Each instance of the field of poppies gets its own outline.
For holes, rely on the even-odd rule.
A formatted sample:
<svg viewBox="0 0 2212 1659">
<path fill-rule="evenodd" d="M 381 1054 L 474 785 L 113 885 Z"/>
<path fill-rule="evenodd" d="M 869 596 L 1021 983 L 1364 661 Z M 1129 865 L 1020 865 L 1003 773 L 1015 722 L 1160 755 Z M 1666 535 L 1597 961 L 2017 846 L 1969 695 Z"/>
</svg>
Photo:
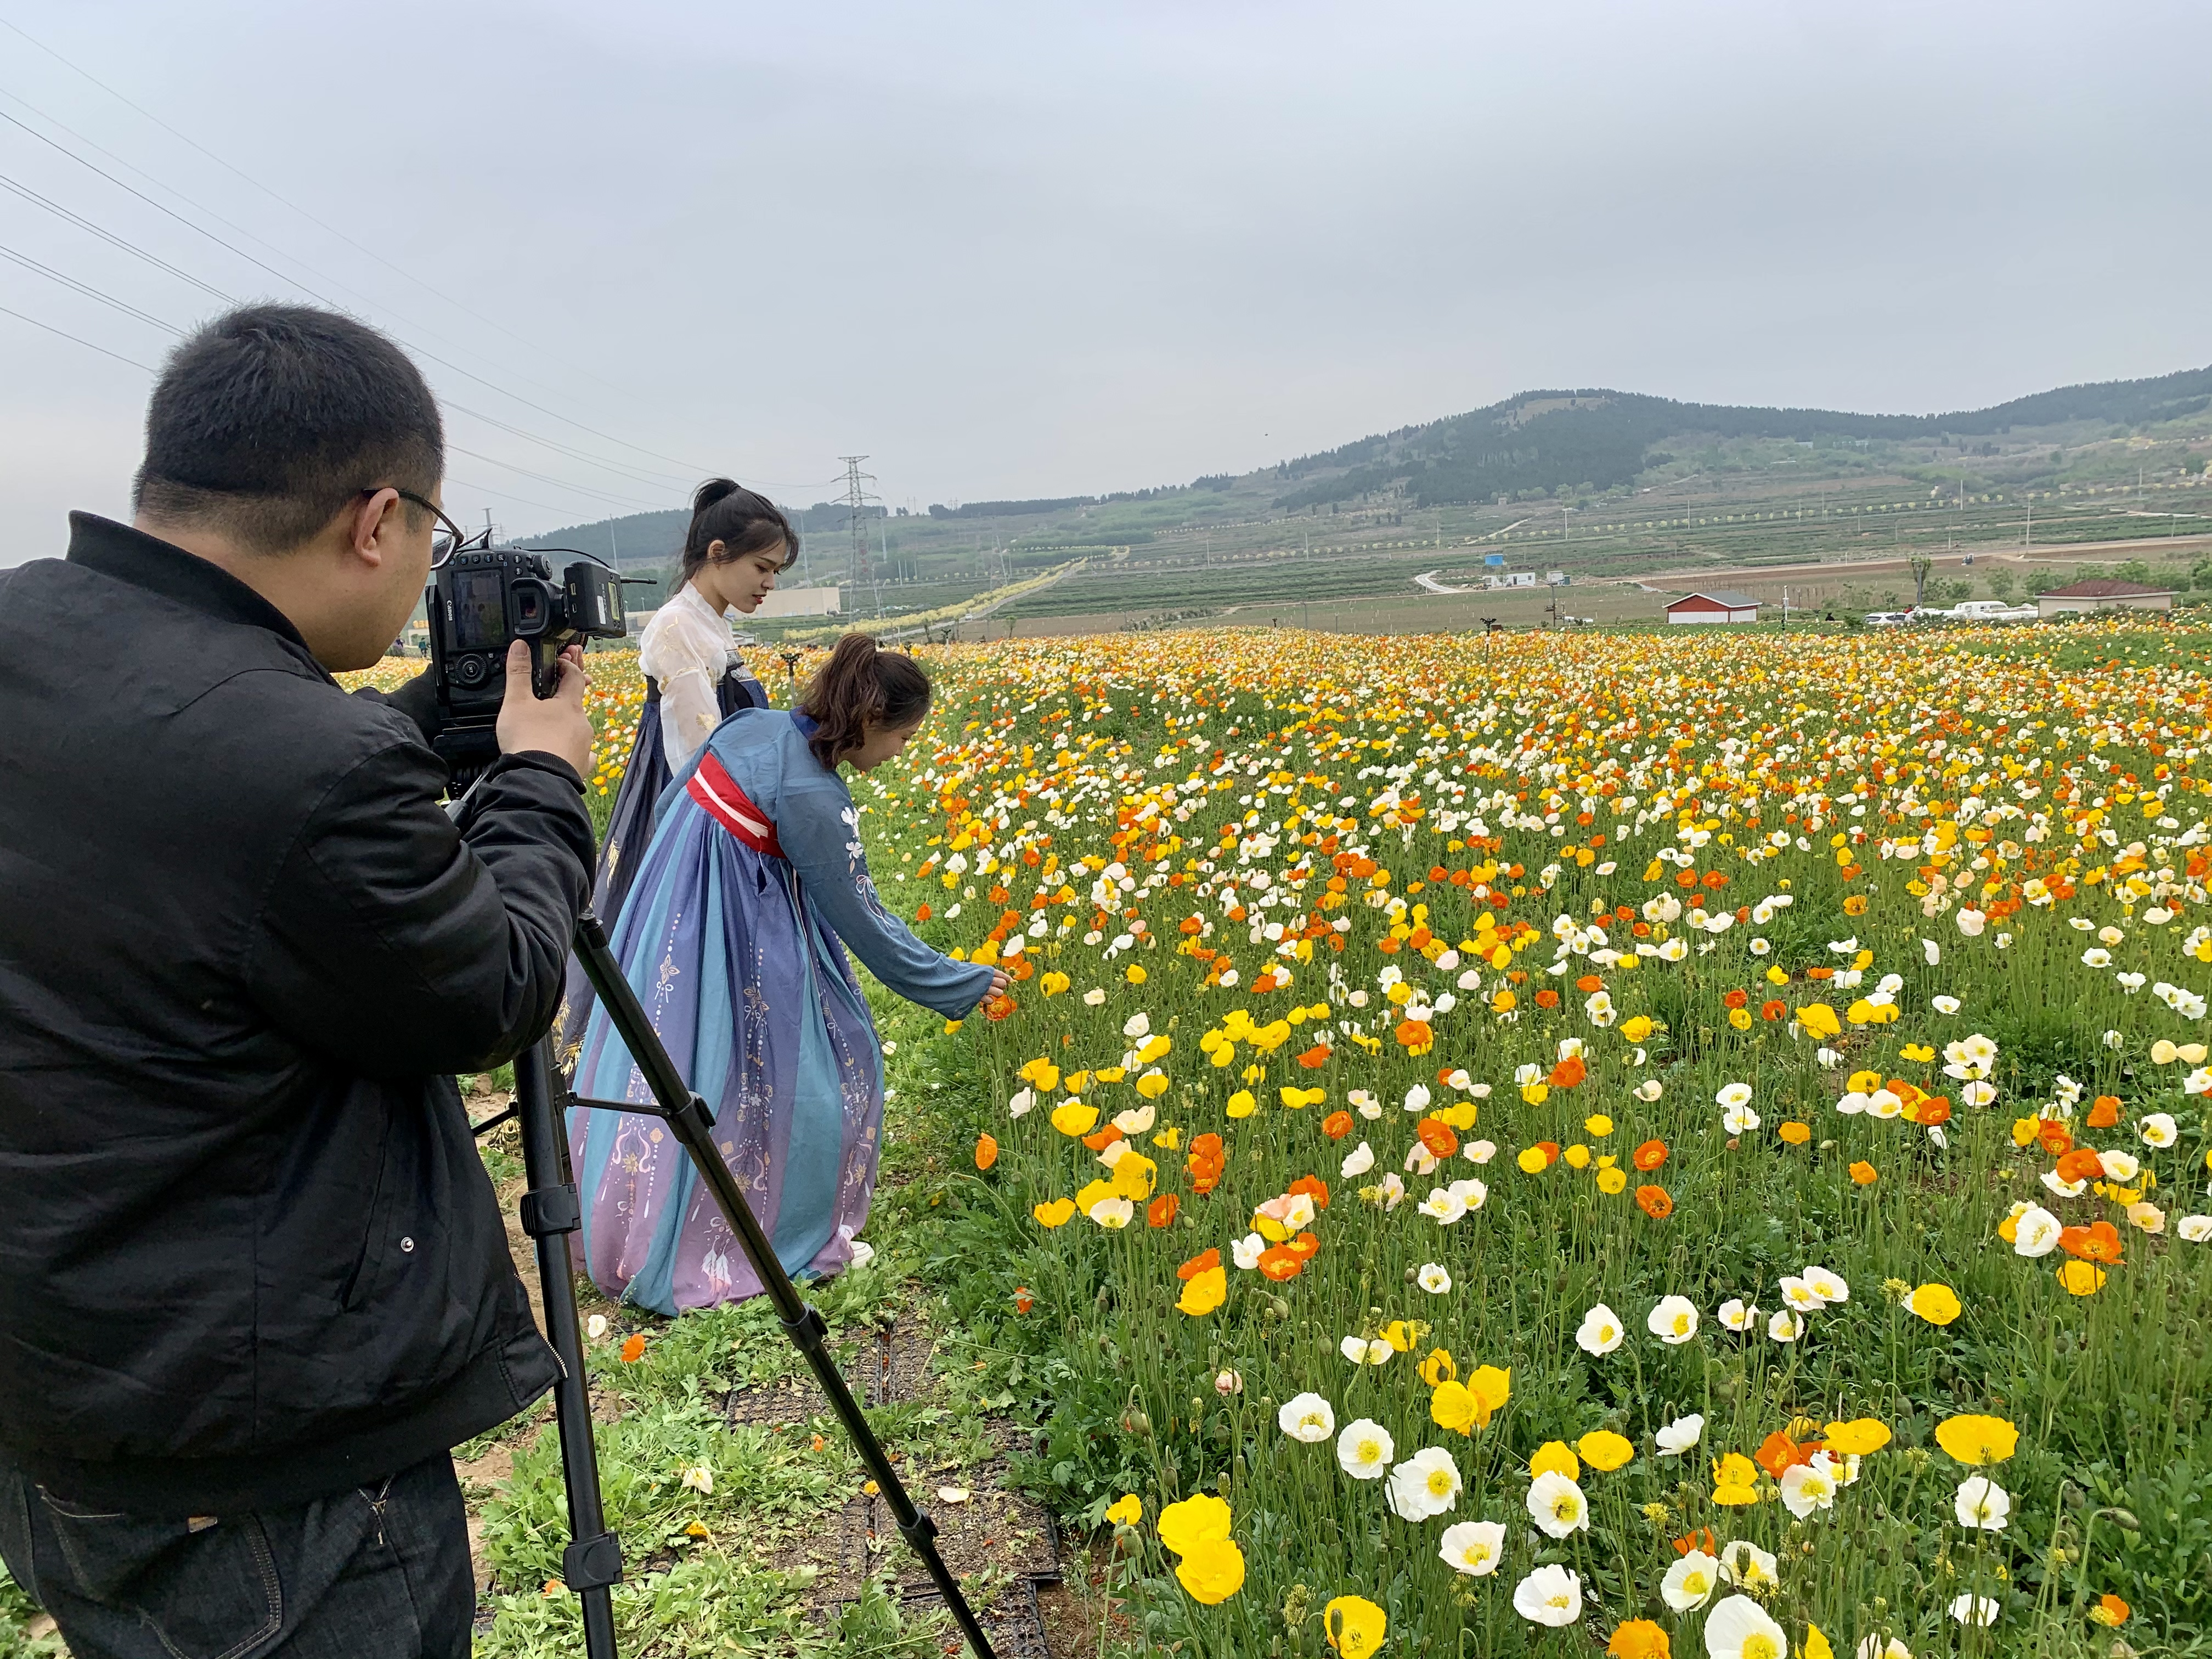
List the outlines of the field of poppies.
<svg viewBox="0 0 2212 1659">
<path fill-rule="evenodd" d="M 1121 1640 L 1202 1655 L 1569 1652 L 1738 1656 L 2204 1651 L 2212 1640 L 2207 992 L 2212 990 L 2212 684 L 2195 664 L 2203 635 L 2140 624 L 1986 636 L 1352 638 L 1260 632 L 1023 642 L 936 654 L 939 709 L 908 763 L 855 786 L 878 885 L 937 944 L 1011 969 L 1014 995 L 964 1027 L 988 1078 L 946 1193 L 988 1242 L 947 1270 L 952 1304 L 996 1331 L 995 1363 L 1040 1420 L 1026 1481 L 1112 1540 Z"/>
<path fill-rule="evenodd" d="M 2001 634 L 1399 638 L 1221 631 L 925 651 L 939 702 L 904 762 L 854 783 L 878 886 L 933 943 L 1009 967 L 1013 996 L 954 1030 L 899 1022 L 886 1132 L 901 1182 L 872 1230 L 927 1283 L 959 1337 L 963 1389 L 1036 1425 L 1013 1475 L 1085 1533 L 1107 1605 L 1100 1650 L 1224 1656 L 1547 1653 L 1853 1655 L 2212 1653 L 2212 1134 L 2206 998 L 2212 994 L 2212 635 L 2145 622 Z M 593 658 L 605 810 L 641 700 L 632 658 Z"/>
</svg>

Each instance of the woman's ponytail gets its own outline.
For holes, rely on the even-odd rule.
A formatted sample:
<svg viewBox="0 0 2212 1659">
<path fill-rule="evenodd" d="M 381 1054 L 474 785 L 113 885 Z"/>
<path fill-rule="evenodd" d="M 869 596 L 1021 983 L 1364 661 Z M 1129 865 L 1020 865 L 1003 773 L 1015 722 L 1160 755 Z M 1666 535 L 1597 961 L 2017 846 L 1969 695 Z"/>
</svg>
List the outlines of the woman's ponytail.
<svg viewBox="0 0 2212 1659">
<path fill-rule="evenodd" d="M 872 635 L 854 632 L 839 639 L 828 660 L 812 677 L 797 708 L 817 725 L 808 746 L 824 769 L 831 769 L 866 742 L 870 726 L 899 729 L 917 723 L 928 711 L 932 689 L 927 675 L 909 654 L 882 651 Z"/>
</svg>

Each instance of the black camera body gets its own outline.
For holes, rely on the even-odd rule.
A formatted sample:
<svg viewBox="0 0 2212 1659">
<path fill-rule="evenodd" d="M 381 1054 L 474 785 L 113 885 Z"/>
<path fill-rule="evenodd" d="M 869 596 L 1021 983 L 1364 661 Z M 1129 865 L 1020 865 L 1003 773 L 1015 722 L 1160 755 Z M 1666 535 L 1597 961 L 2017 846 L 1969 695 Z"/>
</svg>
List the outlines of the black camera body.
<svg viewBox="0 0 2212 1659">
<path fill-rule="evenodd" d="M 544 699 L 558 690 L 560 652 L 580 639 L 625 637 L 627 628 L 619 575 L 595 561 L 581 557 L 567 566 L 557 584 L 544 552 L 471 546 L 461 549 L 434 573 L 425 601 L 441 730 L 434 746 L 455 767 L 479 768 L 496 755 L 495 721 L 504 694 L 505 661 L 511 641 L 520 638 L 531 647 L 532 691 Z"/>
</svg>

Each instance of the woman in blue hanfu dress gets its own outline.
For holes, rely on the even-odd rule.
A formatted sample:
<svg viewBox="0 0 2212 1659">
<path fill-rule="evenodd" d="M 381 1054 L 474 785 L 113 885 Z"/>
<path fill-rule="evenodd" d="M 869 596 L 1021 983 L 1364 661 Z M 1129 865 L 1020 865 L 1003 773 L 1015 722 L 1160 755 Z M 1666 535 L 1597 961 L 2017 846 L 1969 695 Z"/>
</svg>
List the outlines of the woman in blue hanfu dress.
<svg viewBox="0 0 2212 1659">
<path fill-rule="evenodd" d="M 695 494 L 673 594 L 648 620 L 639 639 L 640 668 L 647 681 L 647 697 L 601 848 L 592 889 L 592 908 L 605 927 L 614 928 L 653 830 L 655 808 L 674 772 L 684 772 L 720 722 L 740 708 L 768 708 L 767 692 L 737 652 L 726 614 L 753 612 L 798 556 L 799 538 L 784 514 L 766 498 L 726 478 L 708 480 Z M 592 1007 L 592 993 L 580 968 L 571 963 L 556 1049 L 564 1070 L 571 1065 Z"/>
<path fill-rule="evenodd" d="M 841 762 L 865 772 L 896 755 L 928 713 L 929 682 L 912 659 L 855 634 L 842 639 L 793 712 L 742 708 L 720 725 L 694 762 L 672 781 L 613 936 L 614 951 L 664 1045 L 715 1115 L 714 1139 L 790 1274 L 830 1275 L 848 1264 L 872 1194 L 884 1101 L 880 1055 L 868 1009 L 842 948 L 848 945 L 890 989 L 954 1018 L 1006 988 L 1005 975 L 988 966 L 953 962 L 925 945 L 882 905 L 868 874 L 855 806 L 836 768 Z M 583 1209 L 583 1265 L 607 1293 L 665 1314 L 757 1295 L 760 1282 L 681 1146 L 654 1117 L 577 1108 L 570 1115 L 571 1153 Z M 645 1081 L 600 1009 L 586 1023 L 573 1077 L 576 1094 L 591 1099 L 648 1101 Z"/>
</svg>

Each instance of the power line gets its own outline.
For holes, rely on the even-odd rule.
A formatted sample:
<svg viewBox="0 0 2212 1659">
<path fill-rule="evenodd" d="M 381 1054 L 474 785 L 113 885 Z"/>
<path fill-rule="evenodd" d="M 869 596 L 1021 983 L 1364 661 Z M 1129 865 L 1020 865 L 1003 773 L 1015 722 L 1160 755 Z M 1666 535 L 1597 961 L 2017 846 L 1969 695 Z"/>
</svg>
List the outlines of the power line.
<svg viewBox="0 0 2212 1659">
<path fill-rule="evenodd" d="M 230 295 L 144 249 L 109 231 L 4 174 L 0 174 L 0 186 L 40 206 L 106 242 L 130 253 L 229 306 L 236 306 L 240 302 Z"/>
<path fill-rule="evenodd" d="M 433 285 L 306 210 L 157 116 L 5 18 L 0 18 L 0 27 L 4 27 L 115 100 L 299 216 L 458 310 L 534 351 L 541 348 Z M 641 448 L 639 452 L 699 471 L 695 464 Z M 623 390 L 585 368 L 584 372 L 612 392 Z"/>
<path fill-rule="evenodd" d="M 181 334 L 180 329 L 161 319 L 83 283 L 4 245 L 0 245 L 0 256 L 137 319 L 164 330 L 173 335 Z"/>
<path fill-rule="evenodd" d="M 301 289 L 332 309 L 344 309 L 338 302 L 295 276 L 261 259 L 154 198 L 2 110 L 0 119 L 40 142 L 143 203 L 285 284 Z M 501 386 L 415 343 L 412 348 L 427 358 L 518 403 L 605 440 L 631 447 L 622 440 L 597 430 Z M 570 447 L 566 453 L 612 471 L 623 472 L 640 482 L 652 482 L 633 470 Z M 505 428 L 514 434 L 556 449 L 565 447 L 511 424 Z M 210 211 L 192 204 L 199 212 Z M 228 295 L 220 295 L 235 305 Z"/>
<path fill-rule="evenodd" d="M 0 305 L 0 314 L 7 315 L 151 374 L 156 372 L 151 366 L 143 363 L 33 317 Z"/>
</svg>

